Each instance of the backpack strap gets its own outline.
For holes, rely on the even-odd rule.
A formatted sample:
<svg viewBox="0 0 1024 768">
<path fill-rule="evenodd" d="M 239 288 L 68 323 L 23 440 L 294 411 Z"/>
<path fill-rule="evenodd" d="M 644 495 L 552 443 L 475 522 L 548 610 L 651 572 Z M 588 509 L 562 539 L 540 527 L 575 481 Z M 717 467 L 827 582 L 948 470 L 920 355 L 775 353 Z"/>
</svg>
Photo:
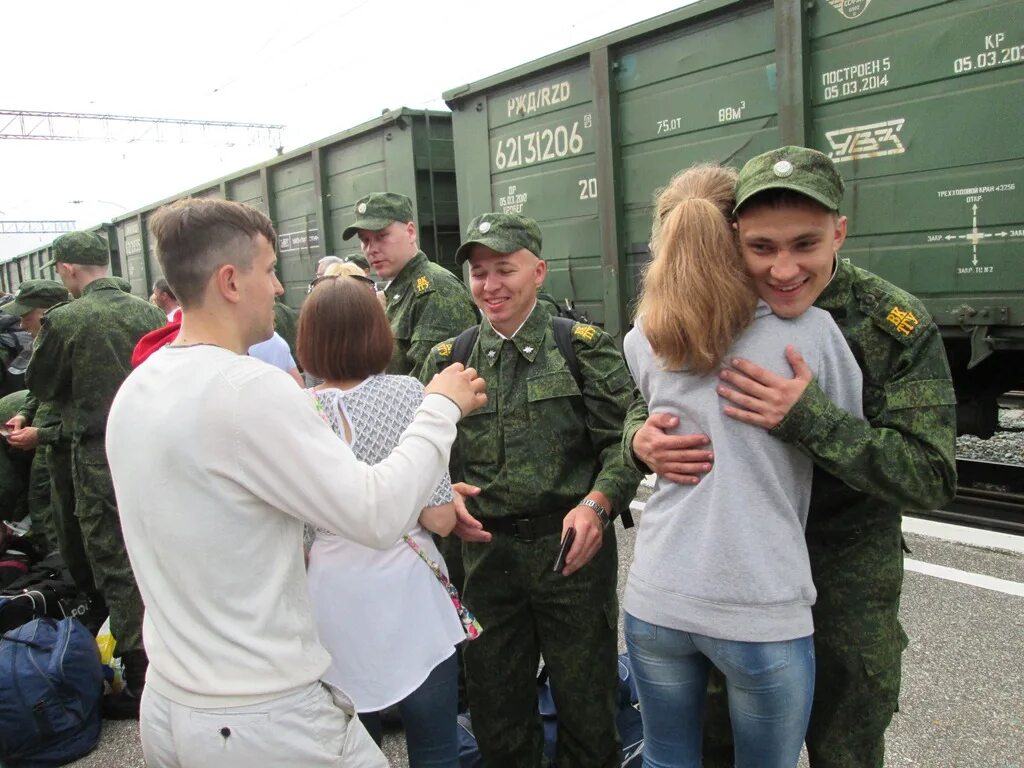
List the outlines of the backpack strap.
<svg viewBox="0 0 1024 768">
<path fill-rule="evenodd" d="M 575 351 L 572 340 L 572 329 L 576 321 L 568 318 L 558 317 L 553 317 L 554 340 L 561 355 L 564 359 L 582 394 L 584 386 L 584 380 Z M 469 328 L 460 333 L 453 341 L 451 354 L 445 366 L 458 362 L 465 365 L 474 346 L 479 338 L 480 326 L 476 325 Z"/>
<path fill-rule="evenodd" d="M 461 332 L 453 341 L 451 354 L 444 367 L 456 362 L 465 365 L 474 346 L 479 338 L 480 326 L 474 325 Z"/>
<path fill-rule="evenodd" d="M 559 351 L 566 363 L 581 393 L 584 391 L 584 380 L 575 351 L 572 340 L 572 330 L 576 321 L 565 317 L 553 317 L 554 340 Z"/>
</svg>

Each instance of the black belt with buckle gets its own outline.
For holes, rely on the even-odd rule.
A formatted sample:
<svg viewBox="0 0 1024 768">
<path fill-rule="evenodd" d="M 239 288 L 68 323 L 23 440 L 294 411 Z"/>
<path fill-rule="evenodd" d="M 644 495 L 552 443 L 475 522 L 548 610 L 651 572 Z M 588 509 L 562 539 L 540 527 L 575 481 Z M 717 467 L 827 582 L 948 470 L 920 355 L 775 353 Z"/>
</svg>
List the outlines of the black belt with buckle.
<svg viewBox="0 0 1024 768">
<path fill-rule="evenodd" d="M 564 515 L 548 513 L 542 515 L 515 517 L 505 517 L 489 519 L 481 519 L 485 531 L 496 534 L 509 535 L 524 541 L 532 541 L 543 537 L 561 532 Z"/>
</svg>

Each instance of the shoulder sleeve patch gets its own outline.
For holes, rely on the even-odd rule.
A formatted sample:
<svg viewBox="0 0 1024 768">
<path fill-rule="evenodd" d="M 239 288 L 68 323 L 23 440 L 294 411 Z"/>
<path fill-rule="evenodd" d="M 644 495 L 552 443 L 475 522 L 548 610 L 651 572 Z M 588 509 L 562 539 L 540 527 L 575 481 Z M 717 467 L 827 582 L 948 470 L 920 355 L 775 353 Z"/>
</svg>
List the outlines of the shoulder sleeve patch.
<svg viewBox="0 0 1024 768">
<path fill-rule="evenodd" d="M 573 337 L 589 344 L 594 342 L 598 335 L 598 329 L 592 325 L 580 323 L 576 323 L 572 329 L 572 333 Z"/>
<path fill-rule="evenodd" d="M 909 309 L 893 304 L 886 315 L 885 321 L 891 325 L 897 333 L 910 337 L 920 323 L 920 319 Z"/>
<path fill-rule="evenodd" d="M 914 296 L 885 282 L 871 274 L 870 279 L 854 286 L 854 291 L 859 301 L 861 311 L 872 319 L 875 325 L 887 334 L 905 345 L 913 343 L 932 323 L 931 317 L 920 301 Z"/>
<path fill-rule="evenodd" d="M 436 355 L 441 359 L 449 359 L 451 356 L 453 348 L 453 343 L 446 341 L 435 346 L 433 350 Z"/>
<path fill-rule="evenodd" d="M 416 295 L 422 294 L 430 290 L 432 286 L 430 279 L 425 275 L 421 275 L 415 280 L 414 287 Z"/>
</svg>

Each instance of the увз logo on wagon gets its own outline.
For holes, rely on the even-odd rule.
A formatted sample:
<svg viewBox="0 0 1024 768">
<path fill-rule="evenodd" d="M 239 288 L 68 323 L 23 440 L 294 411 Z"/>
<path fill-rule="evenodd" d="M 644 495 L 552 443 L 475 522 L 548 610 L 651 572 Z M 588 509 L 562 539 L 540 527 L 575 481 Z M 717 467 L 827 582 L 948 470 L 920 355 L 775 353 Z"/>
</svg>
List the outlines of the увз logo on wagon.
<svg viewBox="0 0 1024 768">
<path fill-rule="evenodd" d="M 898 136 L 905 123 L 904 117 L 883 122 L 834 130 L 825 133 L 831 149 L 830 156 L 834 163 L 902 154 L 907 150 Z"/>
<path fill-rule="evenodd" d="M 872 0 L 829 0 L 830 5 L 843 16 L 848 19 L 855 19 L 865 12 Z"/>
</svg>

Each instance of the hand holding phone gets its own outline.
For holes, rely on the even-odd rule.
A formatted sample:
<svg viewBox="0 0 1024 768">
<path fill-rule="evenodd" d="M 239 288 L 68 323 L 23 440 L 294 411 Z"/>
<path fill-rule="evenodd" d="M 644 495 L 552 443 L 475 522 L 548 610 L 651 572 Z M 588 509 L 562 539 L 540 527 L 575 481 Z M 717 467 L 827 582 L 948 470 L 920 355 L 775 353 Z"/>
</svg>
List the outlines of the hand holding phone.
<svg viewBox="0 0 1024 768">
<path fill-rule="evenodd" d="M 575 527 L 570 527 L 566 532 L 562 541 L 553 569 L 554 573 L 561 573 L 565 566 L 566 562 L 566 558 L 574 540 L 576 532 Z"/>
</svg>

